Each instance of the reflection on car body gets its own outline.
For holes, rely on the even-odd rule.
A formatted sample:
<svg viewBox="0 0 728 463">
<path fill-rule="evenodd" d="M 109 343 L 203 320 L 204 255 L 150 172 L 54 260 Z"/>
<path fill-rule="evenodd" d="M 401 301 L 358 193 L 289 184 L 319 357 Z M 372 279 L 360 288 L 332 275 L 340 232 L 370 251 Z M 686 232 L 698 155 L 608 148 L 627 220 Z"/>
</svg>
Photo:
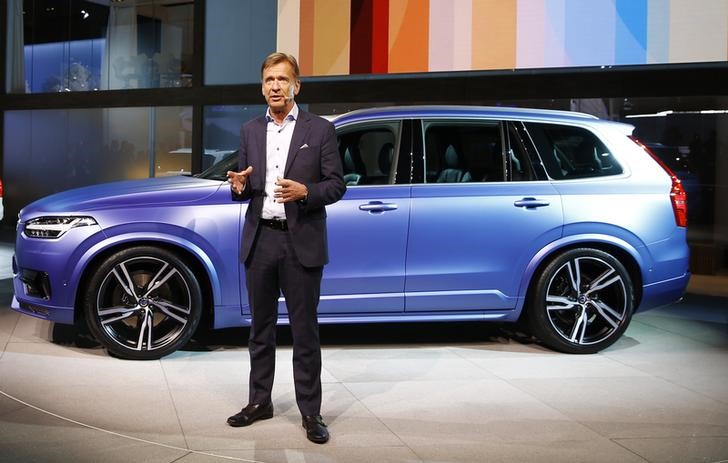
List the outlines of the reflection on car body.
<svg viewBox="0 0 728 463">
<path fill-rule="evenodd" d="M 562 352 L 594 353 L 614 343 L 626 329 L 633 312 L 679 300 L 689 279 L 684 190 L 679 180 L 631 136 L 633 127 L 576 113 L 506 108 L 434 106 L 367 109 L 333 117 L 348 187 L 344 199 L 327 208 L 331 263 L 325 268 L 319 315 L 321 323 L 481 320 L 513 322 L 521 319 L 543 343 Z M 159 358 L 185 345 L 203 319 L 215 328 L 249 324 L 250 312 L 242 280 L 244 269 L 238 259 L 242 218 L 247 204 L 232 201 L 224 172 L 238 168 L 234 152 L 201 174 L 121 182 L 72 190 L 38 200 L 21 211 L 16 246 L 13 309 L 63 323 L 87 323 L 94 335 L 115 355 L 136 359 Z M 280 322 L 287 323 L 285 301 L 280 299 Z"/>
</svg>

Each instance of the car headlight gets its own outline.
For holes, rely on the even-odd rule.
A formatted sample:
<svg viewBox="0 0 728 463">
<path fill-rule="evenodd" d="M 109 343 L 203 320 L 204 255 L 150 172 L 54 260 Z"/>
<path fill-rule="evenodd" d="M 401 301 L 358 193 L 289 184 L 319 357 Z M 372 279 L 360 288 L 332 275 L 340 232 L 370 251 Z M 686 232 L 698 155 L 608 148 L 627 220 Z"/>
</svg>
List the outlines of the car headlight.
<svg viewBox="0 0 728 463">
<path fill-rule="evenodd" d="M 26 223 L 24 232 L 28 237 L 46 239 L 55 239 L 60 237 L 70 229 L 84 226 L 97 225 L 97 222 L 91 217 L 65 216 L 55 216 L 53 217 L 42 217 L 30 220 Z"/>
</svg>

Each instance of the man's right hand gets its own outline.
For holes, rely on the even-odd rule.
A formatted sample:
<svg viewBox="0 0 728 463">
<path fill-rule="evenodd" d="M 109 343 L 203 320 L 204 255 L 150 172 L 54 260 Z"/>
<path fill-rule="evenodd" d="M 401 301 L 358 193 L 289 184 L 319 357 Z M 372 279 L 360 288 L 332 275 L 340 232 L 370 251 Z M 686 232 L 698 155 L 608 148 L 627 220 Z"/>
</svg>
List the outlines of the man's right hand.
<svg viewBox="0 0 728 463">
<path fill-rule="evenodd" d="M 239 172 L 229 171 L 227 173 L 227 180 L 231 185 L 231 190 L 237 194 L 241 194 L 245 187 L 247 180 L 248 176 L 253 172 L 253 166 L 248 166 L 246 169 Z"/>
</svg>

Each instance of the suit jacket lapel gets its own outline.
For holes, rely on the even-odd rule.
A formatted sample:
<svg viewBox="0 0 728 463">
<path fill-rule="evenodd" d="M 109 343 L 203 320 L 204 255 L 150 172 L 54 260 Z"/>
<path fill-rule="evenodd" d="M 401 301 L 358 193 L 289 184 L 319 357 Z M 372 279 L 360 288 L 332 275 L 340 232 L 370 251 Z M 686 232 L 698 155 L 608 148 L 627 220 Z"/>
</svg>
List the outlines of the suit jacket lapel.
<svg viewBox="0 0 728 463">
<path fill-rule="evenodd" d="M 304 111 L 299 110 L 299 116 L 296 122 L 289 149 L 286 165 L 284 171 L 284 177 L 288 177 L 289 170 L 295 158 L 301 150 L 300 149 L 303 145 L 310 127 L 310 115 Z"/>
</svg>

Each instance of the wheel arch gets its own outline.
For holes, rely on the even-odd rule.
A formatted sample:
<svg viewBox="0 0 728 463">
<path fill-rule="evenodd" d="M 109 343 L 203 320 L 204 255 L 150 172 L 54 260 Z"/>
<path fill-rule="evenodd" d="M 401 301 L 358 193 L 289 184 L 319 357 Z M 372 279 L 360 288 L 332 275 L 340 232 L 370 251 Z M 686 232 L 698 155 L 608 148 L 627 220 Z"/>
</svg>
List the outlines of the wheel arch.
<svg viewBox="0 0 728 463">
<path fill-rule="evenodd" d="M 645 268 L 645 257 L 627 242 L 610 237 L 593 237 L 577 239 L 563 240 L 544 249 L 532 259 L 528 266 L 521 284 L 521 296 L 520 317 L 528 308 L 528 301 L 537 281 L 536 276 L 554 259 L 558 256 L 573 249 L 584 248 L 596 249 L 612 255 L 624 265 L 632 281 L 634 296 L 633 310 L 637 310 L 642 298 L 643 282 L 642 268 Z"/>
<path fill-rule="evenodd" d="M 208 259 L 201 259 L 199 253 L 199 247 L 195 253 L 191 248 L 180 245 L 180 243 L 162 239 L 153 239 L 148 236 L 144 238 L 127 239 L 114 242 L 92 252 L 87 258 L 78 275 L 74 301 L 74 323 L 78 326 L 82 326 L 85 319 L 84 311 L 77 309 L 83 305 L 83 298 L 90 281 L 90 277 L 99 267 L 106 258 L 120 251 L 134 247 L 147 246 L 160 248 L 173 253 L 187 264 L 199 283 L 202 294 L 203 304 L 202 318 L 200 322 L 200 327 L 212 327 L 214 322 L 215 290 L 220 288 L 213 288 L 214 275 L 208 272 L 214 269 Z"/>
</svg>

